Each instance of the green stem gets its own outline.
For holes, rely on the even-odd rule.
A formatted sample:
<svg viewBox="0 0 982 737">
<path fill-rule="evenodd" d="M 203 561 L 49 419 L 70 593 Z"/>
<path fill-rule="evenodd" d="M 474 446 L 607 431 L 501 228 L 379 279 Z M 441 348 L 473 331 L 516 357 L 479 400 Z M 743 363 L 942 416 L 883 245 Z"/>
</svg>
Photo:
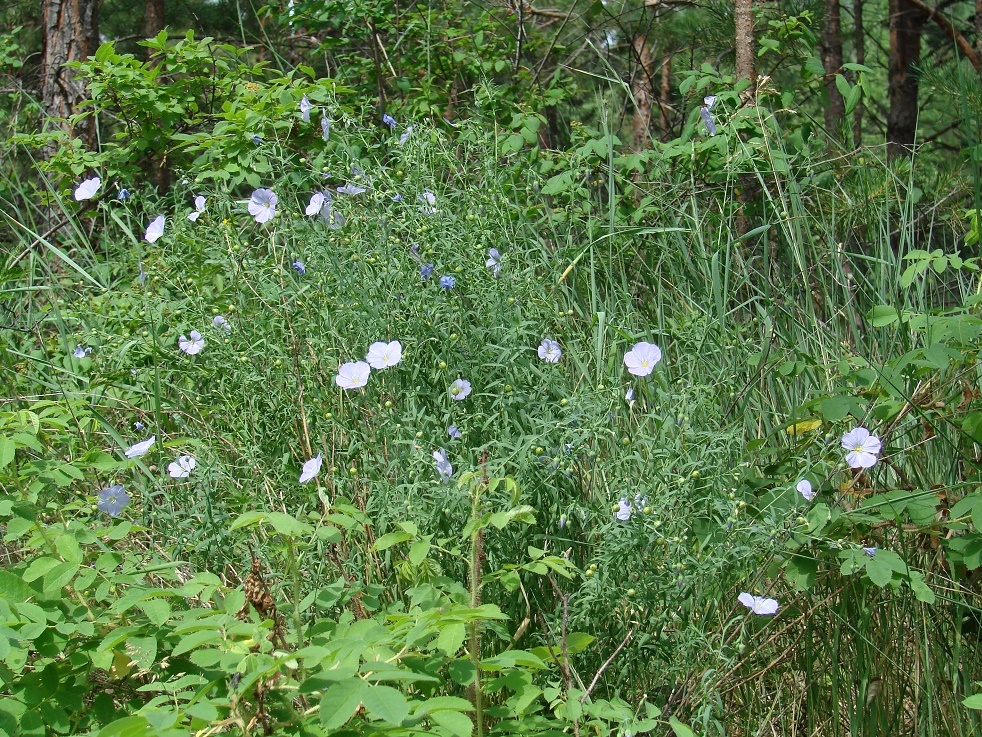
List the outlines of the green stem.
<svg viewBox="0 0 982 737">
<path fill-rule="evenodd" d="M 474 717 L 476 737 L 483 737 L 484 728 L 482 684 L 480 675 L 481 670 L 479 622 L 473 621 L 468 625 L 469 633 L 469 647 L 472 662 L 474 666 L 473 703 L 475 711 Z M 483 531 L 477 524 L 471 536 L 470 563 L 470 605 L 472 609 L 478 608 L 481 604 L 480 584 L 483 564 L 482 559 Z M 472 520 L 478 520 L 480 512 L 480 496 L 479 485 L 475 484 L 472 496 Z"/>
</svg>

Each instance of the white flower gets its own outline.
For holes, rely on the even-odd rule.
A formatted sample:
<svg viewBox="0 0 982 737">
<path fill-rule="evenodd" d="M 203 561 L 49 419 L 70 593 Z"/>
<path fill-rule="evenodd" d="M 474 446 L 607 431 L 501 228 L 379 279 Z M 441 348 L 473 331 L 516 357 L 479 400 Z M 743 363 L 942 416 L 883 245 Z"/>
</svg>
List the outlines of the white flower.
<svg viewBox="0 0 982 737">
<path fill-rule="evenodd" d="M 368 363 L 362 361 L 345 363 L 341 366 L 335 379 L 335 383 L 342 389 L 352 389 L 364 387 L 367 383 L 370 374 L 371 368 Z"/>
<path fill-rule="evenodd" d="M 616 512 L 616 518 L 620 521 L 625 521 L 629 520 L 632 512 L 632 505 L 625 498 L 621 498 L 618 503 L 618 509 Z"/>
<path fill-rule="evenodd" d="M 376 342 L 371 345 L 367 354 L 366 360 L 371 367 L 375 369 L 382 369 L 397 365 L 400 361 L 402 356 L 402 347 L 400 341 L 393 341 L 389 343 Z"/>
<path fill-rule="evenodd" d="M 97 176 L 82 181 L 77 187 L 74 192 L 74 198 L 78 201 L 88 200 L 95 196 L 101 185 L 101 179 Z"/>
<path fill-rule="evenodd" d="M 548 339 L 543 339 L 538 349 L 538 355 L 541 360 L 550 363 L 558 363 L 562 355 L 562 351 L 558 342 Z"/>
<path fill-rule="evenodd" d="M 325 195 L 321 192 L 317 192 L 312 195 L 308 204 L 305 210 L 305 214 L 308 216 L 315 216 L 319 214 L 324 206 L 325 200 Z"/>
<path fill-rule="evenodd" d="M 635 344 L 631 351 L 625 354 L 624 358 L 624 362 L 630 374 L 638 376 L 646 376 L 650 374 L 657 363 L 661 360 L 662 356 L 660 348 L 656 345 L 642 341 Z"/>
<path fill-rule="evenodd" d="M 317 476 L 322 466 L 322 457 L 320 453 L 317 456 L 305 462 L 302 469 L 302 472 L 299 478 L 299 483 L 306 483 Z"/>
<path fill-rule="evenodd" d="M 204 212 L 206 200 L 204 196 L 200 195 L 195 197 L 194 203 L 195 205 L 195 210 L 187 215 L 187 219 L 193 222 L 197 220 L 201 213 Z"/>
<path fill-rule="evenodd" d="M 248 205 L 248 211 L 254 218 L 256 222 L 262 224 L 268 222 L 274 217 L 276 205 L 278 201 L 277 195 L 270 189 L 261 188 L 255 190 L 251 196 Z"/>
<path fill-rule="evenodd" d="M 881 442 L 879 438 L 872 435 L 865 427 L 857 427 L 843 435 L 841 442 L 842 447 L 848 451 L 846 458 L 848 464 L 852 469 L 869 468 L 875 465 L 878 459 L 877 457 L 881 449 Z"/>
<path fill-rule="evenodd" d="M 187 478 L 196 465 L 195 459 L 189 455 L 182 455 L 176 461 L 172 462 L 168 465 L 168 473 L 173 478 Z"/>
<path fill-rule="evenodd" d="M 154 243 L 163 235 L 165 224 L 165 216 L 159 214 L 147 227 L 144 239 L 150 243 Z"/>
<path fill-rule="evenodd" d="M 806 501 L 810 501 L 814 498 L 815 494 L 813 490 L 812 485 L 807 479 L 802 479 L 797 483 L 796 488 L 798 491 Z"/>
<path fill-rule="evenodd" d="M 453 474 L 453 468 L 447 459 L 446 452 L 443 448 L 437 451 L 434 451 L 433 456 L 436 463 L 436 468 L 443 483 L 448 483 Z"/>
<path fill-rule="evenodd" d="M 773 615 L 779 610 L 779 604 L 776 600 L 753 595 L 744 591 L 739 595 L 738 600 L 745 606 L 752 610 L 755 614 L 762 615 Z"/>
<path fill-rule="evenodd" d="M 310 114 L 312 109 L 312 105 L 306 95 L 304 95 L 299 106 L 303 123 L 310 123 Z"/>
<path fill-rule="evenodd" d="M 155 436 L 151 436 L 148 440 L 135 444 L 125 451 L 124 455 L 128 458 L 135 458 L 140 457 L 146 454 L 155 441 Z"/>
<path fill-rule="evenodd" d="M 191 330 L 189 339 L 182 334 L 179 338 L 179 349 L 189 355 L 196 355 L 204 348 L 205 342 L 200 333 L 196 330 Z"/>
</svg>

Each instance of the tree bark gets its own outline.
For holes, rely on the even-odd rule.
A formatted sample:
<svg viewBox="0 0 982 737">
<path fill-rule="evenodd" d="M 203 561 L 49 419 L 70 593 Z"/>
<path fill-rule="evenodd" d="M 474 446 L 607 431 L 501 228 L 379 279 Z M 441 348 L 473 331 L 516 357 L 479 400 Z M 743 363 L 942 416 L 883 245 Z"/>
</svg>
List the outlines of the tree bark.
<svg viewBox="0 0 982 737">
<path fill-rule="evenodd" d="M 164 0 L 145 0 L 144 30 L 144 34 L 146 38 L 155 38 L 165 27 L 165 13 Z"/>
<path fill-rule="evenodd" d="M 75 107 L 85 94 L 85 87 L 65 65 L 72 61 L 81 61 L 94 54 L 98 47 L 98 0 L 42 0 L 42 18 L 44 37 L 44 50 L 42 64 L 42 99 L 46 113 L 57 121 L 61 128 L 71 135 L 84 138 L 90 147 L 94 142 L 95 126 L 92 118 L 88 118 L 73 126 L 69 119 L 76 111 Z M 44 152 L 49 156 L 54 150 Z"/>
<path fill-rule="evenodd" d="M 822 55 L 825 74 L 824 84 L 828 95 L 828 104 L 825 110 L 825 124 L 829 134 L 838 138 L 845 115 L 845 103 L 836 85 L 836 75 L 842 72 L 843 57 L 841 33 L 840 6 L 839 0 L 825 0 L 825 20 L 822 44 Z"/>
<path fill-rule="evenodd" d="M 855 46 L 855 56 L 857 64 L 865 64 L 865 35 L 863 21 L 863 0 L 853 0 L 853 11 L 855 26 L 854 40 Z M 863 103 L 861 99 L 854 110 L 853 119 L 853 141 L 854 147 L 859 148 L 862 144 Z"/>
<path fill-rule="evenodd" d="M 753 0 L 735 0 L 734 16 L 735 24 L 735 72 L 737 80 L 745 79 L 751 82 L 751 86 L 744 94 L 744 99 L 752 97 L 755 84 L 755 66 L 753 15 Z"/>
<path fill-rule="evenodd" d="M 661 132 L 661 140 L 668 142 L 671 138 L 671 121 L 669 117 L 671 110 L 671 81 L 672 59 L 671 54 L 664 57 L 661 70 L 661 76 L 659 106 L 659 125 Z"/>
<path fill-rule="evenodd" d="M 654 60 L 644 34 L 638 34 L 633 41 L 633 47 L 638 66 L 633 82 L 632 89 L 635 105 L 635 112 L 633 129 L 634 145 L 634 150 L 641 151 L 650 148 L 650 139 L 652 104 L 655 97 L 654 90 Z"/>
<path fill-rule="evenodd" d="M 741 98 L 745 104 L 753 104 L 755 89 L 755 51 L 753 21 L 753 0 L 735 0 L 734 12 L 735 28 L 735 72 L 737 80 L 749 80 L 750 87 L 741 94 Z M 744 173 L 737 176 L 736 198 L 738 207 L 735 218 L 735 228 L 739 237 L 746 235 L 751 230 L 749 210 L 756 197 L 757 191 L 757 182 L 753 173 Z"/>
<path fill-rule="evenodd" d="M 912 153 L 915 140 L 918 111 L 919 86 L 914 67 L 919 63 L 921 38 L 925 17 L 909 0 L 889 0 L 890 52 L 888 66 L 888 82 L 890 102 L 887 119 L 887 132 L 888 154 L 891 158 Z"/>
</svg>

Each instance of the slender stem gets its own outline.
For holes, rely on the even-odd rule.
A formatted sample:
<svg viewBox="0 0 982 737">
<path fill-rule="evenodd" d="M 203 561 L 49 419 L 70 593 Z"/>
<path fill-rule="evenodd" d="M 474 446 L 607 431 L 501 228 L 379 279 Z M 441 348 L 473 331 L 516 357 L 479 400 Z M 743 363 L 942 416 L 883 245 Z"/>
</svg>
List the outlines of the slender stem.
<svg viewBox="0 0 982 737">
<path fill-rule="evenodd" d="M 483 698 L 480 671 L 481 665 L 479 623 L 473 620 L 469 625 L 469 647 L 474 670 L 473 693 L 474 717 L 476 737 L 484 737 Z M 480 583 L 483 565 L 482 560 L 483 529 L 476 525 L 471 537 L 470 564 L 470 607 L 475 610 L 481 603 Z M 480 484 L 475 482 L 472 494 L 472 520 L 477 521 L 480 513 Z"/>
</svg>

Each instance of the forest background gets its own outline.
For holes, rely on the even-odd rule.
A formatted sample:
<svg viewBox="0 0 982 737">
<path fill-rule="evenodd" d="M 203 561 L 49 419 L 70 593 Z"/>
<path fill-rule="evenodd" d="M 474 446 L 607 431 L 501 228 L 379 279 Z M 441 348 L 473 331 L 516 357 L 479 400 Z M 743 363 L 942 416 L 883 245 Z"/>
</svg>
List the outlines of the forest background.
<svg viewBox="0 0 982 737">
<path fill-rule="evenodd" d="M 0 8 L 0 245 L 0 737 L 26 735 L 664 735 L 982 735 L 982 543 L 979 229 L 982 147 L 982 2 L 909 0 L 464 2 L 47 0 Z"/>
</svg>

